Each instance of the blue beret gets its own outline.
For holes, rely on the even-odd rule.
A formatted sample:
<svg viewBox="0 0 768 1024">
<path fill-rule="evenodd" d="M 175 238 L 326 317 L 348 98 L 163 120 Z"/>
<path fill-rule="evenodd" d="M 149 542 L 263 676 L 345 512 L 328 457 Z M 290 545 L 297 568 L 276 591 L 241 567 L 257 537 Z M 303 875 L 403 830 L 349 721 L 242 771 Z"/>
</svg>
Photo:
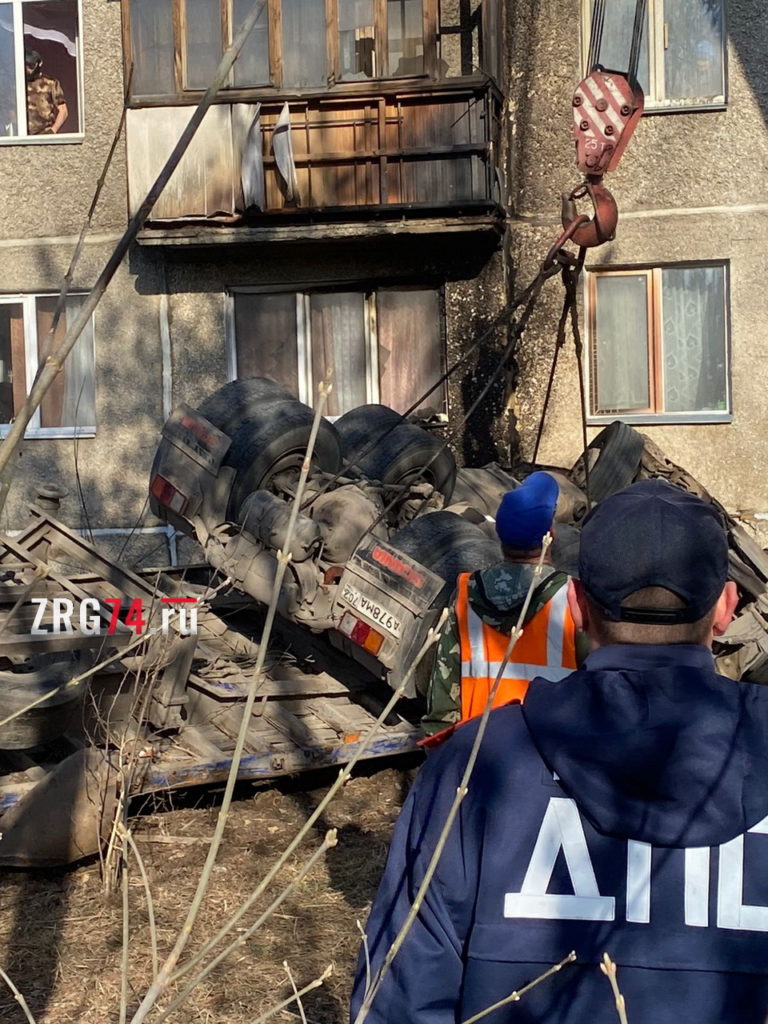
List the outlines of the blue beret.
<svg viewBox="0 0 768 1024">
<path fill-rule="evenodd" d="M 544 471 L 538 471 L 527 477 L 519 487 L 506 493 L 501 501 L 496 517 L 496 530 L 500 540 L 506 547 L 523 551 L 533 550 L 541 547 L 544 535 L 550 530 L 553 520 L 559 492 L 559 487 L 554 477 Z"/>
</svg>

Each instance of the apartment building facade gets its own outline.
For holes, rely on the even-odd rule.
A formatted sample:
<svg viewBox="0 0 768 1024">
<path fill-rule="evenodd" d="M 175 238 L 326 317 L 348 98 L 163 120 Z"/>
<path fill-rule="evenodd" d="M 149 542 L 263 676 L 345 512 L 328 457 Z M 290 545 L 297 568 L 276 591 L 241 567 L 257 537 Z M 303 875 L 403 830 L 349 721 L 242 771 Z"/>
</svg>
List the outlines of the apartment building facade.
<svg viewBox="0 0 768 1024">
<path fill-rule="evenodd" d="M 463 421 L 497 362 L 507 334 L 487 326 L 534 272 L 558 231 L 559 193 L 574 185 L 570 98 L 583 69 L 588 0 L 484 0 L 478 4 L 432 0 L 267 0 L 238 61 L 28 433 L 3 526 L 17 528 L 38 485 L 53 482 L 69 490 L 60 513 L 72 526 L 132 534 L 129 558 L 162 560 L 166 537 L 146 513 L 148 469 L 164 417 L 178 401 L 193 404 L 229 378 L 272 375 L 312 405 L 319 380 L 333 370 L 330 416 L 369 401 L 410 409 L 468 351 L 472 356 L 422 401 L 415 413 L 469 464 L 530 456 L 551 357 L 562 292 L 550 282 L 509 373 L 501 374 L 469 420 Z M 759 473 L 762 451 L 759 375 L 765 290 L 759 286 L 768 91 L 761 60 L 767 40 L 755 1 L 652 0 L 641 70 L 650 108 L 611 184 L 623 212 L 616 240 L 589 255 L 583 298 L 590 432 L 616 416 L 638 424 L 733 509 L 768 510 L 768 490 Z M 9 421 L 28 387 L 79 232 L 119 125 L 125 99 L 126 117 L 70 287 L 65 321 L 94 281 L 175 143 L 251 3 L 246 0 L 0 0 L 0 192 L 6 213 L 0 224 L 0 400 Z M 582 447 L 575 361 L 569 350 L 561 364 L 540 458 L 567 465 Z M 67 119 L 55 134 L 35 134 L 26 95 L 24 54 L 32 48 L 66 100 Z M 607 39 L 619 58 L 631 6 L 611 3 Z"/>
</svg>

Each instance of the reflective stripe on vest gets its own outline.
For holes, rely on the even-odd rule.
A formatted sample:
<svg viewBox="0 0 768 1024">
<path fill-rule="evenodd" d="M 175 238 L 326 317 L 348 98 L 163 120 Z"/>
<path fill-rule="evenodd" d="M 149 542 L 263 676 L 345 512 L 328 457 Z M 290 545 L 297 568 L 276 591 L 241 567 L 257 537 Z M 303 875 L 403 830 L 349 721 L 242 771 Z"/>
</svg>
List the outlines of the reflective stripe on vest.
<svg viewBox="0 0 768 1024">
<path fill-rule="evenodd" d="M 574 639 L 575 629 L 567 604 L 567 586 L 563 585 L 546 605 L 537 612 L 525 626 L 523 634 L 515 645 L 504 668 L 493 702 L 494 707 L 523 698 L 531 680 L 540 676 L 554 681 L 565 677 L 576 668 L 575 643 Z M 483 712 L 491 689 L 502 665 L 509 641 L 508 635 L 492 628 L 471 608 L 468 595 L 469 572 L 459 575 L 457 583 L 456 615 L 459 632 L 462 680 L 461 685 L 461 707 L 462 721 Z"/>
</svg>

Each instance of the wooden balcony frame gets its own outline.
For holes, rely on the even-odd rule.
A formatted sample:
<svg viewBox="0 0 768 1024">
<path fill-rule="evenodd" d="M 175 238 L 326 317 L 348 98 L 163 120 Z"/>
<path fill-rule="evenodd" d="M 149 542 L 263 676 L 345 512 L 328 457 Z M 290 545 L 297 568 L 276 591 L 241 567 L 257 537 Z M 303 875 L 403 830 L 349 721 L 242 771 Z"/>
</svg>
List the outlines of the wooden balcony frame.
<svg viewBox="0 0 768 1024">
<path fill-rule="evenodd" d="M 500 94 L 490 79 L 482 77 L 470 83 L 463 80 L 426 89 L 397 89 L 387 93 L 371 91 L 357 96 L 330 94 L 300 99 L 290 105 L 296 169 L 300 184 L 301 204 L 286 204 L 279 193 L 274 154 L 270 151 L 271 131 L 282 107 L 281 101 L 261 103 L 262 155 L 267 201 L 263 210 L 245 215 L 238 200 L 240 153 L 236 136 L 256 108 L 250 105 L 230 112 L 218 105 L 217 126 L 210 139 L 222 140 L 222 124 L 232 128 L 230 163 L 220 170 L 219 196 L 195 210 L 185 196 L 181 177 L 176 180 L 176 205 L 162 196 L 152 223 L 247 223 L 250 227 L 303 222 L 309 217 L 314 221 L 409 215 L 415 217 L 501 215 L 496 163 L 502 105 Z M 131 163 L 154 151 L 153 132 L 161 135 L 162 110 L 143 109 L 129 111 L 128 146 L 132 205 L 139 201 L 155 167 L 148 167 L 142 178 Z M 189 153 L 189 159 L 206 165 L 206 180 L 213 178 L 203 128 L 198 150 Z M 143 142 L 132 145 L 132 122 L 145 123 Z M 176 117 L 171 106 L 164 112 L 175 124 Z M 346 145 L 334 145 L 340 138 Z"/>
<path fill-rule="evenodd" d="M 438 77 L 438 0 L 422 0 L 422 31 L 423 69 L 414 75 L 396 76 L 390 72 L 363 80 L 343 80 L 341 69 L 338 24 L 339 0 L 325 0 L 327 81 L 317 88 L 297 90 L 282 85 L 283 69 L 281 0 L 266 0 L 268 13 L 269 83 L 243 88 L 226 88 L 227 102 L 244 102 L 278 96 L 287 99 L 334 91 L 356 93 L 356 87 L 362 86 L 364 91 L 386 87 L 385 83 L 398 83 L 398 88 L 408 81 L 434 83 Z M 130 106 L 194 104 L 205 90 L 186 88 L 186 9 L 184 0 L 170 0 L 173 37 L 172 54 L 174 91 L 160 95 L 130 95 Z M 375 51 L 380 68 L 387 68 L 389 58 L 388 47 L 387 0 L 373 0 Z M 122 0 L 122 34 L 126 75 L 132 59 L 133 49 L 130 0 Z M 223 46 L 227 46 L 235 27 L 232 17 L 232 0 L 221 0 L 221 35 Z"/>
</svg>

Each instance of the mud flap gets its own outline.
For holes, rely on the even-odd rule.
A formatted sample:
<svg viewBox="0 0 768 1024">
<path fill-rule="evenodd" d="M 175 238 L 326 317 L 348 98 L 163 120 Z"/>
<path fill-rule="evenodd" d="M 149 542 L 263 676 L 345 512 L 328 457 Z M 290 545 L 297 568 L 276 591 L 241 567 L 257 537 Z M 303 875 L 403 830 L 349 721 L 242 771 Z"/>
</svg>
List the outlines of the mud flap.
<svg viewBox="0 0 768 1024">
<path fill-rule="evenodd" d="M 43 779 L 0 819 L 0 866 L 30 868 L 63 866 L 97 853 L 110 832 L 117 805 L 117 771 L 103 751 L 95 748 L 87 748 L 70 755 Z"/>
</svg>

